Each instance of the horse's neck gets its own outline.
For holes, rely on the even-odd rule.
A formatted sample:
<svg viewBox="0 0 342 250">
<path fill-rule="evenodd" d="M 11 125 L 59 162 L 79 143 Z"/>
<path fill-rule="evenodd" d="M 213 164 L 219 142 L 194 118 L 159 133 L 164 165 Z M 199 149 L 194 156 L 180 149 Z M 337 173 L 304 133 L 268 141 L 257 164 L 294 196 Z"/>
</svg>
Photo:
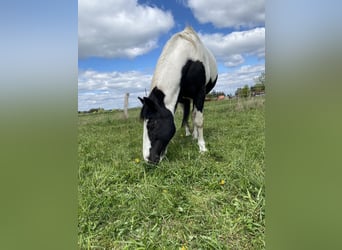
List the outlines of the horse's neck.
<svg viewBox="0 0 342 250">
<path fill-rule="evenodd" d="M 180 73 L 178 74 L 171 72 L 164 71 L 162 72 L 158 72 L 153 76 L 152 83 L 152 90 L 155 86 L 156 87 L 162 91 L 165 95 L 164 99 L 164 103 L 167 109 L 171 111 L 172 114 L 174 114 L 180 90 L 180 83 L 181 77 Z M 174 71 L 177 72 L 181 72 L 181 69 Z"/>
<path fill-rule="evenodd" d="M 177 102 L 179 93 L 179 89 L 175 95 L 166 95 L 164 99 L 165 105 L 168 110 L 170 110 L 173 115 L 174 115 L 175 109 Z"/>
<path fill-rule="evenodd" d="M 165 85 L 157 84 L 153 86 L 152 90 L 155 86 L 156 87 L 163 92 L 165 96 L 163 101 L 166 108 L 174 115 L 175 109 L 178 99 L 178 97 L 180 89 L 180 85 L 178 84 L 173 84 Z"/>
</svg>

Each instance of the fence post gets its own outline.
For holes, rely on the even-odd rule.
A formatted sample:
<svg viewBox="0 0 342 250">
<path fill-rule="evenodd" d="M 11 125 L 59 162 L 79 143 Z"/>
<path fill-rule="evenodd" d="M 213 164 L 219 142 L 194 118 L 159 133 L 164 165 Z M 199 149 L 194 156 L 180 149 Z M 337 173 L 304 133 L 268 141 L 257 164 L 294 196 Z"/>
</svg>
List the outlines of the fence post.
<svg viewBox="0 0 342 250">
<path fill-rule="evenodd" d="M 124 115 L 125 119 L 128 119 L 128 103 L 129 93 L 127 93 L 125 94 L 124 105 Z"/>
</svg>

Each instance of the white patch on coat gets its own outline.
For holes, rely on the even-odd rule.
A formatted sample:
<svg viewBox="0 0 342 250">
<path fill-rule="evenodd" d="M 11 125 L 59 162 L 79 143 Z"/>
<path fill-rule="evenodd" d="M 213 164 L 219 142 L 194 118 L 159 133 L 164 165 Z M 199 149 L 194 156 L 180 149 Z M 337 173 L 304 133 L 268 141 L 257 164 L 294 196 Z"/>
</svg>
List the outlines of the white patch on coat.
<svg viewBox="0 0 342 250">
<path fill-rule="evenodd" d="M 144 119 L 143 132 L 143 156 L 145 161 L 148 161 L 148 159 L 150 155 L 151 142 L 148 135 L 147 125 L 148 119 L 146 119 L 145 121 Z"/>
</svg>

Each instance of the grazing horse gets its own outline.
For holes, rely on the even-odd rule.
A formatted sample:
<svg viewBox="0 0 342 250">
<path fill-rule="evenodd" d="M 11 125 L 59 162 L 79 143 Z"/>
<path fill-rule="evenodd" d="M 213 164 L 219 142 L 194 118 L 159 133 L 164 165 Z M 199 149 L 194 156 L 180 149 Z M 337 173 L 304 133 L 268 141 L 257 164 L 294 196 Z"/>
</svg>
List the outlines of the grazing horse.
<svg viewBox="0 0 342 250">
<path fill-rule="evenodd" d="M 183 108 L 184 112 L 182 126 L 185 126 L 186 135 L 190 135 L 188 120 L 190 112 L 190 102 L 193 101 L 193 110 L 192 117 L 194 129 L 193 130 L 193 137 L 198 140 L 198 144 L 200 152 L 207 151 L 203 135 L 203 110 L 205 95 L 213 89 L 217 80 L 217 70 L 215 58 L 211 53 L 203 44 L 194 30 L 190 27 L 186 27 L 183 31 L 172 36 L 165 46 L 158 60 L 152 80 L 151 89 L 149 97 L 139 98 L 143 105 L 140 116 L 143 121 L 143 154 L 144 160 L 150 163 L 156 164 L 160 162 L 166 153 L 168 144 L 174 135 L 176 130 L 174 122 L 174 115 L 178 102 Z"/>
</svg>

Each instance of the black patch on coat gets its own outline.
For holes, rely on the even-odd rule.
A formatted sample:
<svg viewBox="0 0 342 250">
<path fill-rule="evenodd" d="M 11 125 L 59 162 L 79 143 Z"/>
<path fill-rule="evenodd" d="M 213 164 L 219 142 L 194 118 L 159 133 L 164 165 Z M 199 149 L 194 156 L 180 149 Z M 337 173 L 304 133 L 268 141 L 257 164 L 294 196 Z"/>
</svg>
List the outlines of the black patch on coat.
<svg viewBox="0 0 342 250">
<path fill-rule="evenodd" d="M 210 92 L 214 87 L 216 83 L 218 77 L 213 81 L 210 79 L 208 83 L 205 82 L 206 76 L 205 69 L 203 63 L 197 60 L 197 61 L 188 60 L 186 64 L 182 67 L 182 75 L 180 85 L 181 88 L 179 93 L 178 102 L 184 104 L 184 113 L 183 117 L 182 126 L 183 126 L 187 123 L 190 112 L 190 102 L 189 98 L 193 100 L 193 106 L 195 106 L 197 110 L 203 112 L 204 101 L 206 94 Z"/>
</svg>

